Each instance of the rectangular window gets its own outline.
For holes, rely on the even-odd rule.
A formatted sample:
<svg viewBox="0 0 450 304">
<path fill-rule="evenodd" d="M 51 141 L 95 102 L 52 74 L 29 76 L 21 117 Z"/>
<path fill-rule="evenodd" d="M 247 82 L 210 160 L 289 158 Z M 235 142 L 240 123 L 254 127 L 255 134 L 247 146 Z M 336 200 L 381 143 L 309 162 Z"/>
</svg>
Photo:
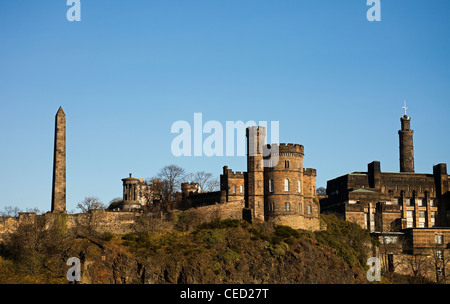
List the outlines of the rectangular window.
<svg viewBox="0 0 450 304">
<path fill-rule="evenodd" d="M 307 207 L 307 214 L 310 215 L 312 214 L 312 207 L 313 206 L 309 205 Z"/>
<path fill-rule="evenodd" d="M 406 213 L 407 221 L 407 228 L 412 228 L 414 223 L 414 211 L 410 210 L 409 209 Z"/>
<path fill-rule="evenodd" d="M 298 180 L 298 193 L 301 193 L 301 182 L 302 181 Z"/>
<path fill-rule="evenodd" d="M 299 203 L 298 206 L 298 210 L 301 214 L 302 210 L 302 203 Z"/>
<path fill-rule="evenodd" d="M 394 198 L 394 205 L 398 205 L 399 201 L 399 199 L 398 198 Z"/>
<path fill-rule="evenodd" d="M 419 198 L 418 201 L 418 206 L 425 206 L 425 200 L 423 198 Z"/>
<path fill-rule="evenodd" d="M 285 202 L 285 211 L 290 211 L 290 202 Z"/>
<path fill-rule="evenodd" d="M 419 218 L 425 218 L 426 216 L 426 211 L 419 211 Z"/>
<path fill-rule="evenodd" d="M 443 235 L 439 234 L 436 234 L 435 237 L 435 243 L 438 244 L 443 244 Z"/>
<path fill-rule="evenodd" d="M 289 181 L 290 180 L 286 179 L 284 181 L 284 191 L 287 192 L 289 191 Z"/>
<path fill-rule="evenodd" d="M 236 185 L 234 185 L 232 187 L 234 195 L 236 192 Z"/>
<path fill-rule="evenodd" d="M 411 203 L 411 198 L 406 198 L 405 202 L 406 200 L 406 206 L 412 206 Z"/>
<path fill-rule="evenodd" d="M 431 207 L 435 207 L 436 206 L 435 201 L 434 199 L 430 199 L 430 205 Z"/>
<path fill-rule="evenodd" d="M 273 180 L 271 178 L 269 181 L 269 192 L 273 192 L 274 190 Z"/>
</svg>

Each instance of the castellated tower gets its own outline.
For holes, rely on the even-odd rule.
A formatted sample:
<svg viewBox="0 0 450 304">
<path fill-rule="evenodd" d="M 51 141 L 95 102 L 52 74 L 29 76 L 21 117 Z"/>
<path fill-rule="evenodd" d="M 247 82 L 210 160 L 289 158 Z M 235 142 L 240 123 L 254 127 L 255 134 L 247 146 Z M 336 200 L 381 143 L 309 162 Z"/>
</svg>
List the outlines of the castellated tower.
<svg viewBox="0 0 450 304">
<path fill-rule="evenodd" d="M 305 181 L 303 175 L 304 171 L 303 168 L 304 146 L 297 144 L 280 144 L 278 147 L 278 162 L 277 166 L 264 168 L 265 190 L 265 195 L 264 199 L 266 203 L 265 217 L 266 221 L 274 220 L 280 216 L 298 215 L 303 214 L 303 210 L 305 206 L 304 197 L 304 191 L 303 186 Z"/>
<path fill-rule="evenodd" d="M 248 127 L 247 132 L 247 171 L 244 178 L 245 186 L 245 207 L 243 211 L 244 219 L 250 221 L 268 221 L 280 225 L 286 225 L 296 229 L 318 230 L 320 208 L 316 196 L 316 169 L 303 169 L 304 146 L 297 144 L 274 144 L 268 145 L 264 144 L 266 132 L 265 127 Z M 278 162 L 273 166 L 271 161 L 272 157 L 278 158 Z"/>
<path fill-rule="evenodd" d="M 254 126 L 246 129 L 247 145 L 247 175 L 245 189 L 246 187 L 245 196 L 245 205 L 247 212 L 251 212 L 251 215 L 247 215 L 247 217 L 251 216 L 252 219 L 264 221 L 264 179 L 263 156 L 263 146 L 265 141 L 266 131 L 265 127 L 258 127 Z"/>
<path fill-rule="evenodd" d="M 413 137 L 414 131 L 410 129 L 411 118 L 405 114 L 401 119 L 401 129 L 402 130 L 398 131 L 399 136 L 400 164 L 400 172 L 407 172 L 414 173 L 414 160 L 413 141 Z"/>
<path fill-rule="evenodd" d="M 181 183 L 182 197 L 183 200 L 187 198 L 189 195 L 198 193 L 199 191 L 199 184 L 197 183 L 192 182 L 188 183 Z"/>
<path fill-rule="evenodd" d="M 52 193 L 52 197 L 51 212 L 58 213 L 66 213 L 66 127 L 65 114 L 61 107 L 60 107 L 56 115 L 55 120 L 55 129 L 54 152 L 53 175 Z"/>
</svg>

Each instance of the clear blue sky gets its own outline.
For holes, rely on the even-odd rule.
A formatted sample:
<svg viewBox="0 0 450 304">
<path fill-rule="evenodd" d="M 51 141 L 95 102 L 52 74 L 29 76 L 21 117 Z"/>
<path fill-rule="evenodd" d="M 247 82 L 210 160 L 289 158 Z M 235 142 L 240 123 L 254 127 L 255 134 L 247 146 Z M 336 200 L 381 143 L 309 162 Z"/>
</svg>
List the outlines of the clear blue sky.
<svg viewBox="0 0 450 304">
<path fill-rule="evenodd" d="M 67 117 L 67 209 L 72 210 L 85 196 L 96 195 L 105 203 L 122 194 L 121 179 L 131 172 L 137 177 L 151 177 L 164 165 L 175 163 L 190 172 L 204 170 L 218 177 L 224 164 L 237 171 L 246 170 L 245 157 L 173 157 L 170 150 L 174 136 L 169 129 L 177 119 L 193 123 L 194 112 L 202 112 L 204 121 L 280 121 L 280 142 L 294 142 L 305 146 L 304 166 L 318 169 L 317 186 L 325 186 L 328 180 L 353 171 L 365 171 L 369 162 L 379 159 L 383 171 L 399 171 L 398 137 L 403 101 L 407 99 L 414 135 L 416 172 L 431 172 L 433 164 L 450 162 L 449 120 L 450 96 L 450 0 L 382 0 L 381 22 L 368 22 L 366 0 L 141 0 L 125 1 L 81 0 L 81 22 L 68 22 L 66 0 L 37 1 L 0 0 L 0 208 L 10 205 L 23 209 L 36 207 L 44 211 L 50 210 L 54 128 L 54 117 L 59 107 L 63 107 Z"/>
</svg>

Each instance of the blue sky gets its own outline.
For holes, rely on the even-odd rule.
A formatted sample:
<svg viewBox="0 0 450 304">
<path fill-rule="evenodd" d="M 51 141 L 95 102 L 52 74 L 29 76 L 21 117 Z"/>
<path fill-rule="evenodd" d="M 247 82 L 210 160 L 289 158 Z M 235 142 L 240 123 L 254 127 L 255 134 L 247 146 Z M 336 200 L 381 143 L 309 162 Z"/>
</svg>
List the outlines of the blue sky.
<svg viewBox="0 0 450 304">
<path fill-rule="evenodd" d="M 205 121 L 280 121 L 280 142 L 294 142 L 305 146 L 304 167 L 317 168 L 317 186 L 325 186 L 328 180 L 353 171 L 365 171 L 369 162 L 379 159 L 383 171 L 398 172 L 398 133 L 403 102 L 407 99 L 414 135 L 416 172 L 431 172 L 433 164 L 450 162 L 449 122 L 450 98 L 450 2 L 446 0 L 425 1 L 381 0 L 381 22 L 370 22 L 365 18 L 368 7 L 365 0 L 141 0 L 127 1 L 81 0 L 81 22 L 68 22 L 66 1 L 0 0 L 0 208 L 11 205 L 24 209 L 36 207 L 44 211 L 50 210 L 54 125 L 54 117 L 59 107 L 63 107 L 67 117 L 67 209 L 72 210 L 85 196 L 96 195 L 105 203 L 121 195 L 121 179 L 131 172 L 137 177 L 152 177 L 162 166 L 174 163 L 192 172 L 205 170 L 218 177 L 224 164 L 237 171 L 246 170 L 245 157 L 176 157 L 171 154 L 171 143 L 176 135 L 169 132 L 174 121 L 183 120 L 193 123 L 194 112 L 201 112 Z"/>
</svg>

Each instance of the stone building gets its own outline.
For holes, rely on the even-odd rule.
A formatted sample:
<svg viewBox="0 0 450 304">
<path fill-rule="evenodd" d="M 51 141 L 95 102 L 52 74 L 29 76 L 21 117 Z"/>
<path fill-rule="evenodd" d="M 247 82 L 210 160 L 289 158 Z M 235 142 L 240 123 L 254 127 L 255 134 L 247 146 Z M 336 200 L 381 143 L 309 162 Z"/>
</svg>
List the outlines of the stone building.
<svg viewBox="0 0 450 304">
<path fill-rule="evenodd" d="M 446 164 L 441 163 L 434 166 L 432 173 L 416 173 L 414 168 L 413 131 L 410 127 L 411 119 L 406 113 L 401 119 L 401 128 L 399 132 L 400 172 L 382 172 L 380 161 L 374 161 L 368 164 L 367 171 L 350 173 L 328 181 L 326 191 L 327 195 L 320 200 L 321 213 L 333 213 L 346 220 L 353 222 L 370 231 L 373 238 L 379 241 L 380 245 L 378 255 L 385 266 L 391 271 L 407 273 L 412 271 L 405 268 L 415 260 L 425 261 L 429 265 L 426 276 L 437 281 L 448 280 L 444 272 L 449 258 L 450 242 L 450 199 L 449 178 Z"/>
<path fill-rule="evenodd" d="M 123 201 L 122 205 L 121 210 L 126 211 L 138 211 L 147 209 L 152 206 L 155 202 L 160 200 L 160 192 L 155 185 L 156 185 L 156 180 L 152 183 L 148 183 L 142 178 L 138 179 L 131 176 L 133 175 L 130 172 L 129 177 L 122 179 L 123 185 Z"/>
<path fill-rule="evenodd" d="M 289 226 L 296 229 L 319 230 L 319 216 L 320 210 L 318 201 L 316 197 L 316 170 L 303 168 L 304 146 L 296 144 L 284 144 L 264 145 L 266 132 L 265 127 L 251 127 L 246 130 L 247 142 L 247 171 L 244 176 L 244 191 L 245 207 L 243 211 L 244 218 L 250 221 L 268 221 Z M 227 187 L 233 187 L 234 183 Z M 272 163 L 272 159 L 277 160 Z M 251 147 L 252 143 L 256 146 Z"/>
<path fill-rule="evenodd" d="M 319 216 L 320 210 L 318 201 L 316 197 L 316 170 L 303 168 L 304 146 L 295 144 L 264 145 L 266 131 L 264 127 L 251 127 L 246 129 L 247 141 L 247 172 L 235 172 L 226 166 L 223 167 L 223 172 L 220 176 L 220 191 L 207 193 L 198 193 L 198 189 L 195 184 L 183 184 L 182 189 L 185 206 L 194 207 L 212 204 L 241 203 L 243 208 L 243 218 L 249 221 L 270 221 L 278 224 L 287 225 L 297 229 L 319 230 Z M 278 160 L 277 164 L 266 165 L 271 156 L 275 156 Z M 277 151 L 267 156 L 264 150 Z M 255 144 L 255 153 L 252 153 L 251 143 Z"/>
<path fill-rule="evenodd" d="M 433 167 L 433 173 L 414 173 L 414 163 L 412 137 L 413 132 L 410 128 L 411 118 L 405 115 L 401 119 L 401 128 L 399 132 L 400 146 L 400 172 L 382 172 L 380 161 L 375 161 L 369 164 L 367 172 L 354 172 L 334 179 L 327 182 L 327 197 L 320 201 L 321 212 L 333 212 L 350 221 L 357 223 L 362 227 L 371 231 L 398 231 L 408 228 L 421 228 L 446 227 L 450 226 L 449 179 L 446 164 L 438 164 Z"/>
</svg>

